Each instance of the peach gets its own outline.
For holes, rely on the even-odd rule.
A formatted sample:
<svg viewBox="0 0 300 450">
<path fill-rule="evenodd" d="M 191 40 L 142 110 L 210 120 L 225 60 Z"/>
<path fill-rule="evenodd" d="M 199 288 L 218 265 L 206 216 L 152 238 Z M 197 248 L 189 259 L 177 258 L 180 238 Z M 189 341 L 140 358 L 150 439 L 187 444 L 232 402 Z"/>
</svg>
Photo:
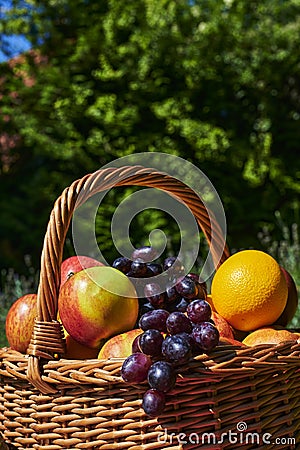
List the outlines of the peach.
<svg viewBox="0 0 300 450">
<path fill-rule="evenodd" d="M 211 317 L 215 324 L 220 334 L 220 337 L 226 337 L 224 338 L 234 339 L 234 335 L 233 330 L 230 324 L 219 314 L 215 311 L 212 311 L 212 315 Z"/>
<path fill-rule="evenodd" d="M 285 329 L 280 329 L 273 327 L 263 327 L 251 332 L 243 341 L 244 344 L 248 346 L 253 346 L 261 344 L 278 344 L 285 341 L 296 341 L 299 337 L 297 334 Z"/>
</svg>

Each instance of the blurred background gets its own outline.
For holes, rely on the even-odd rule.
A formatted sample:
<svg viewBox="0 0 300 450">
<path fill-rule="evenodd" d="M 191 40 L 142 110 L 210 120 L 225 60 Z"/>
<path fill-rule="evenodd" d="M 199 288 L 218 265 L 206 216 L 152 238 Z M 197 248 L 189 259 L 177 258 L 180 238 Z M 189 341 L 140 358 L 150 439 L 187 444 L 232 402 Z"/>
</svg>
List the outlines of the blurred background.
<svg viewBox="0 0 300 450">
<path fill-rule="evenodd" d="M 232 251 L 244 248 L 259 248 L 271 253 L 293 275 L 299 287 L 300 280 L 299 221 L 300 157 L 300 4 L 298 0 L 141 0 L 127 2 L 118 0 L 0 0 L 0 298 L 0 308 L 2 321 L 11 302 L 22 294 L 36 289 L 43 238 L 54 201 L 72 181 L 122 156 L 142 152 L 164 152 L 182 157 L 199 167 L 213 183 L 223 203 L 227 220 L 228 245 Z M 168 244 L 170 253 L 175 253 L 180 239 L 173 223 L 162 212 L 146 212 L 136 218 L 136 226 L 132 227 L 132 243 L 146 246 L 150 229 L 161 228 L 173 238 Z M 96 223 L 98 244 L 109 261 L 117 256 L 110 237 L 110 221 L 115 207 L 128 192 L 116 189 L 110 192 L 105 201 L 105 214 L 99 214 Z M 69 236 L 65 248 L 65 257 L 73 254 L 72 242 Z"/>
</svg>

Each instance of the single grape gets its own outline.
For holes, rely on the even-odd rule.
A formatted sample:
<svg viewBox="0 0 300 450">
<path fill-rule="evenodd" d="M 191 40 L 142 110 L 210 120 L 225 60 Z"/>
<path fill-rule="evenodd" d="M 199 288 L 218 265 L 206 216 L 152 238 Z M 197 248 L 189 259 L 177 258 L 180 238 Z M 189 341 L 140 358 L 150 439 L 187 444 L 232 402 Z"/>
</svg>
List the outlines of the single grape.
<svg viewBox="0 0 300 450">
<path fill-rule="evenodd" d="M 167 319 L 166 324 L 168 333 L 172 335 L 177 334 L 183 332 L 190 333 L 192 330 L 192 325 L 189 319 L 184 313 L 179 311 L 171 312 Z"/>
<path fill-rule="evenodd" d="M 154 282 L 150 282 L 145 285 L 144 290 L 145 297 L 149 300 L 152 296 L 161 293 L 162 290 L 160 285 L 158 283 Z"/>
<path fill-rule="evenodd" d="M 155 329 L 148 329 L 142 334 L 141 335 L 139 339 L 139 346 L 142 352 L 150 356 L 157 356 L 161 355 L 161 351 L 162 345 L 164 339 L 160 331 L 159 331 Z"/>
<path fill-rule="evenodd" d="M 128 271 L 127 275 L 133 277 L 141 278 L 145 276 L 147 272 L 147 267 L 146 263 L 140 260 L 136 260 L 132 261 L 129 272 Z"/>
<path fill-rule="evenodd" d="M 170 313 L 175 311 L 186 312 L 189 301 L 183 298 L 180 298 L 174 302 L 171 303 L 166 305 L 166 308 Z"/>
<path fill-rule="evenodd" d="M 139 304 L 139 312 L 138 314 L 139 320 L 145 313 L 153 311 L 155 308 L 147 300 L 147 303 Z M 136 327 L 139 328 L 139 326 Z"/>
<path fill-rule="evenodd" d="M 145 296 L 154 308 L 162 308 L 165 302 L 165 294 L 162 290 L 161 286 L 157 283 L 153 282 L 145 285 L 144 292 Z"/>
<path fill-rule="evenodd" d="M 199 275 L 193 272 L 191 272 L 186 275 L 186 276 L 192 279 L 196 282 L 200 281 L 199 280 Z"/>
<path fill-rule="evenodd" d="M 132 353 L 140 353 L 141 351 L 139 344 L 139 340 L 141 335 L 137 335 L 139 336 L 136 336 L 132 343 Z"/>
<path fill-rule="evenodd" d="M 147 268 L 151 273 L 150 277 L 151 276 L 155 276 L 161 274 L 163 270 L 161 264 L 157 263 L 147 263 Z"/>
<path fill-rule="evenodd" d="M 153 247 L 149 246 L 143 246 L 134 250 L 132 254 L 132 260 L 140 259 L 141 260 L 145 262 L 149 262 L 152 261 L 157 258 L 157 252 Z"/>
<path fill-rule="evenodd" d="M 187 276 L 191 278 L 196 282 L 200 284 L 207 293 L 207 286 L 206 282 L 197 274 L 192 272 L 190 273 L 188 273 Z"/>
<path fill-rule="evenodd" d="M 178 336 L 180 336 L 187 341 L 191 348 L 192 355 L 195 356 L 203 353 L 202 349 L 200 347 L 194 340 L 191 334 L 189 333 L 183 332 L 178 334 Z"/>
<path fill-rule="evenodd" d="M 166 302 L 169 303 L 175 302 L 175 301 L 180 299 L 181 297 L 179 293 L 177 291 L 174 285 L 170 285 L 166 287 Z"/>
<path fill-rule="evenodd" d="M 167 317 L 169 316 L 169 312 L 163 309 L 155 309 L 152 311 L 146 312 L 146 313 L 142 315 L 139 321 L 139 328 L 140 328 L 144 331 L 148 330 L 149 329 L 155 329 L 162 332 L 167 332 L 166 323 Z"/>
<path fill-rule="evenodd" d="M 167 270 L 172 267 L 175 263 L 175 261 L 178 259 L 174 256 L 170 256 L 166 258 L 163 263 L 163 269 L 164 271 Z"/>
<path fill-rule="evenodd" d="M 195 299 L 197 296 L 197 289 L 195 281 L 193 279 L 186 276 L 179 280 L 175 286 L 178 293 L 183 297 L 188 300 Z"/>
<path fill-rule="evenodd" d="M 173 256 L 170 256 L 165 259 L 163 263 L 163 269 L 164 271 L 168 271 L 170 281 L 173 281 L 184 274 L 184 267 L 179 259 Z"/>
<path fill-rule="evenodd" d="M 168 362 L 176 364 L 181 364 L 188 361 L 191 356 L 191 347 L 188 341 L 182 336 L 174 334 L 176 335 L 167 336 L 164 340 L 162 346 L 162 353 Z"/>
<path fill-rule="evenodd" d="M 219 332 L 217 328 L 212 323 L 208 322 L 202 322 L 194 327 L 191 335 L 194 340 L 200 347 L 205 353 L 209 353 L 218 345 L 219 341 Z"/>
<path fill-rule="evenodd" d="M 212 313 L 211 308 L 209 304 L 206 300 L 200 299 L 195 299 L 188 305 L 187 310 L 187 315 L 190 320 L 195 324 L 200 324 L 198 323 L 209 321 L 210 318 Z"/>
<path fill-rule="evenodd" d="M 148 264 L 147 262 L 147 267 L 146 274 L 143 276 L 146 278 L 151 278 L 155 275 L 154 274 L 150 268 L 149 269 Z"/>
<path fill-rule="evenodd" d="M 165 361 L 158 361 L 153 363 L 148 372 L 148 377 L 147 375 L 148 382 L 151 388 L 159 391 L 165 393 L 171 390 L 175 386 L 176 380 L 176 373 L 172 365 Z"/>
<path fill-rule="evenodd" d="M 178 336 L 187 341 L 190 346 L 191 344 L 191 347 L 194 343 L 194 341 L 191 335 L 191 333 L 183 332 L 179 332 L 181 333 L 177 333 L 177 337 Z"/>
<path fill-rule="evenodd" d="M 137 383 L 145 381 L 147 378 L 148 371 L 152 363 L 151 358 L 143 353 L 133 353 L 125 359 L 122 365 L 121 371 L 121 375 L 124 381 L 130 383 Z"/>
<path fill-rule="evenodd" d="M 117 269 L 125 274 L 130 270 L 131 265 L 132 261 L 129 259 L 125 257 L 118 257 L 113 261 L 112 266 L 113 268 Z"/>
<path fill-rule="evenodd" d="M 143 396 L 142 407 L 145 412 L 145 413 L 151 417 L 157 417 L 162 414 L 163 411 L 165 406 L 165 394 L 156 390 L 152 389 L 148 389 Z"/>
</svg>

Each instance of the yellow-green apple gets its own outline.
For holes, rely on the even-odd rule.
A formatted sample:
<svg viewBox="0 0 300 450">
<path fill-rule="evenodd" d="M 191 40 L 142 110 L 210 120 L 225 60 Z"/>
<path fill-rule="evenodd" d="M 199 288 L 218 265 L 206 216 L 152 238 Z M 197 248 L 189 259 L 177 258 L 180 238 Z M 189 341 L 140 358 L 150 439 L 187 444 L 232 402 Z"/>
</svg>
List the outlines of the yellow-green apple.
<svg viewBox="0 0 300 450">
<path fill-rule="evenodd" d="M 101 262 L 93 258 L 82 255 L 77 256 L 72 256 L 64 260 L 61 265 L 61 283 L 60 281 L 61 286 L 74 274 L 84 269 L 97 266 L 104 266 Z"/>
<path fill-rule="evenodd" d="M 284 327 L 291 321 L 295 314 L 298 306 L 298 294 L 296 285 L 294 280 L 289 272 L 281 266 L 281 271 L 283 272 L 288 288 L 288 296 L 285 308 L 280 316 L 276 321 L 275 324 L 281 325 Z"/>
<path fill-rule="evenodd" d="M 99 266 L 88 268 L 76 273 L 61 287 L 58 302 L 58 306 L 59 316 L 64 327 L 69 334 L 78 342 L 91 348 L 100 348 L 103 341 L 117 334 L 133 329 L 137 319 L 138 311 L 138 299 L 134 286 L 127 276 L 118 270 L 108 266 Z"/>
<path fill-rule="evenodd" d="M 29 345 L 34 326 L 34 322 L 37 314 L 37 294 L 26 294 L 15 301 L 10 308 L 6 317 L 6 322 L 5 326 L 7 339 L 11 348 L 25 354 Z"/>
<path fill-rule="evenodd" d="M 65 340 L 66 345 L 66 349 L 65 353 L 63 357 L 67 359 L 77 359 L 81 360 L 86 359 L 95 359 L 98 355 L 99 349 L 90 348 L 76 341 L 66 330 L 63 325 L 62 328 Z M 58 313 L 57 320 L 62 324 L 62 323 Z"/>
<path fill-rule="evenodd" d="M 230 339 L 234 339 L 234 335 L 233 330 L 231 326 L 220 314 L 215 311 L 212 311 L 212 313 L 211 317 L 215 324 L 219 332 L 221 338 L 222 337 L 228 338 Z"/>
<path fill-rule="evenodd" d="M 132 344 L 135 338 L 143 333 L 143 329 L 134 329 L 127 332 L 119 334 L 109 339 L 102 347 L 98 355 L 98 359 L 106 359 L 116 357 L 121 358 L 125 358 L 132 354 Z"/>
</svg>

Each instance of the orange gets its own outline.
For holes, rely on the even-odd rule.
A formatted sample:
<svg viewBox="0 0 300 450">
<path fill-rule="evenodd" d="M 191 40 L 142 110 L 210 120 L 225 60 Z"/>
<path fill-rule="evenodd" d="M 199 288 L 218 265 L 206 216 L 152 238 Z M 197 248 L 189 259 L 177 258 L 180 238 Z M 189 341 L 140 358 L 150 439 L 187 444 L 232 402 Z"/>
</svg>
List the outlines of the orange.
<svg viewBox="0 0 300 450">
<path fill-rule="evenodd" d="M 283 311 L 286 305 L 288 293 L 287 283 L 279 265 L 273 257 L 263 251 L 255 250 L 243 250 L 230 256 L 219 268 L 212 279 L 211 293 L 215 309 L 222 316 L 237 330 L 249 331 L 272 324 L 276 321 Z"/>
<path fill-rule="evenodd" d="M 290 331 L 284 329 L 280 330 L 270 327 L 263 327 L 252 332 L 243 340 L 243 344 L 249 346 L 253 346 L 261 344 L 277 344 L 286 341 L 296 341 L 299 337 L 298 335 Z"/>
</svg>

